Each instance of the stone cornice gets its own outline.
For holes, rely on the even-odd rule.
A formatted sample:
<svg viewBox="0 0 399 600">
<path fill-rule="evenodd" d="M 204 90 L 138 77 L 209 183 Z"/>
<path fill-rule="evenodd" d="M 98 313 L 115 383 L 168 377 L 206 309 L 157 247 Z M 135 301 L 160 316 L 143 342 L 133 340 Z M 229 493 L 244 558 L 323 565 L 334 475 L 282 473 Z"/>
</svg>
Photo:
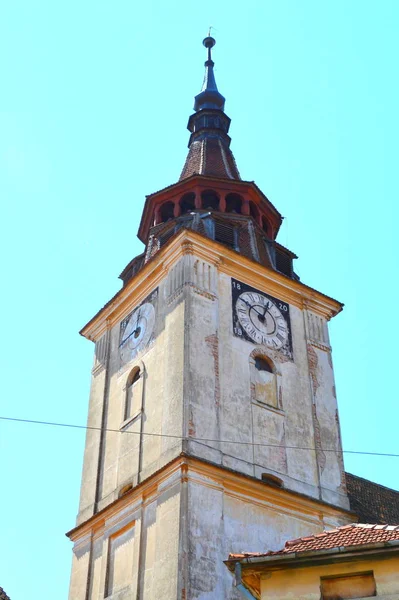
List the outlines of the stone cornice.
<svg viewBox="0 0 399 600">
<path fill-rule="evenodd" d="M 343 305 L 339 302 L 298 281 L 292 279 L 245 257 L 238 253 L 191 230 L 184 229 L 171 239 L 168 244 L 157 253 L 82 329 L 80 333 L 90 340 L 95 341 L 108 329 L 125 317 L 133 307 L 142 301 L 160 282 L 168 271 L 187 251 L 212 264 L 217 265 L 220 272 L 224 273 L 277 297 L 284 301 L 301 309 L 308 309 L 328 320 L 337 314 L 342 310 Z"/>
<path fill-rule="evenodd" d="M 160 492 L 176 484 L 178 478 L 182 482 L 190 481 L 197 484 L 224 490 L 226 494 L 280 513 L 288 514 L 295 518 L 315 523 L 319 523 L 323 520 L 342 518 L 347 519 L 348 523 L 355 520 L 356 516 L 351 512 L 290 490 L 278 488 L 254 478 L 210 462 L 184 454 L 175 458 L 141 483 L 121 497 L 66 534 L 73 541 L 79 543 L 81 539 L 93 532 L 104 528 L 104 524 L 111 519 L 118 519 L 118 513 L 125 510 L 132 505 L 136 509 L 140 503 L 144 504 L 155 499 Z"/>
</svg>

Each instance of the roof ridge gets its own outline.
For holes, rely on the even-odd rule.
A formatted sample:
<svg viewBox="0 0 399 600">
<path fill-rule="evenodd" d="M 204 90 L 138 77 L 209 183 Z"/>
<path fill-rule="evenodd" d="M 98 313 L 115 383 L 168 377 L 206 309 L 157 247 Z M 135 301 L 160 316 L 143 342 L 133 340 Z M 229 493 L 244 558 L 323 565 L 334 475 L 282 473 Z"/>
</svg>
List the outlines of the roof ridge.
<svg viewBox="0 0 399 600">
<path fill-rule="evenodd" d="M 366 482 L 380 488 L 383 488 L 392 492 L 394 492 L 399 495 L 399 490 L 397 490 L 373 481 L 357 475 L 347 472 L 345 472 L 345 474 L 355 478 Z"/>
</svg>

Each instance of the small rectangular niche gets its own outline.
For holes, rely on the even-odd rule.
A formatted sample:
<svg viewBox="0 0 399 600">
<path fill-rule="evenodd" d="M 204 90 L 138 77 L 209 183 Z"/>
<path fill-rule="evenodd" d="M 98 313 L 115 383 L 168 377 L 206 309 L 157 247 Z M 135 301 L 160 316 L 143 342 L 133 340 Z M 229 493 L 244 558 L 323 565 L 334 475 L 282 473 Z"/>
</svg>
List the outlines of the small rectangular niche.
<svg viewBox="0 0 399 600">
<path fill-rule="evenodd" d="M 322 600 L 346 600 L 360 598 L 364 598 L 376 596 L 376 586 L 373 572 L 367 572 L 354 574 L 321 578 L 321 596 Z"/>
</svg>

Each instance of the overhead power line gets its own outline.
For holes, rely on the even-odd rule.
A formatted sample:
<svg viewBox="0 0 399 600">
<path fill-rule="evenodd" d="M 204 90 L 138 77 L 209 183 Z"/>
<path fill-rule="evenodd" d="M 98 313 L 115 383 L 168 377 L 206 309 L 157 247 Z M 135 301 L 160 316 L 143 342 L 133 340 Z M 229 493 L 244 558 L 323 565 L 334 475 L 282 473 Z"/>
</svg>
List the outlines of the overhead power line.
<svg viewBox="0 0 399 600">
<path fill-rule="evenodd" d="M 10 417 L 0 416 L 0 420 L 11 422 L 15 422 L 68 428 L 109 432 L 124 434 L 142 435 L 147 437 L 166 438 L 204 442 L 241 445 L 261 447 L 282 448 L 286 449 L 331 452 L 339 454 L 343 453 L 348 454 L 388 457 L 399 457 L 399 453 L 387 453 L 366 451 L 344 450 L 329 449 L 321 447 L 319 448 L 294 446 L 274 444 L 270 444 L 261 442 L 250 442 L 231 440 L 221 440 L 209 438 L 201 438 L 190 436 L 182 436 L 170 434 L 147 432 L 138 432 L 121 429 L 105 428 L 83 425 L 35 420 Z"/>
</svg>

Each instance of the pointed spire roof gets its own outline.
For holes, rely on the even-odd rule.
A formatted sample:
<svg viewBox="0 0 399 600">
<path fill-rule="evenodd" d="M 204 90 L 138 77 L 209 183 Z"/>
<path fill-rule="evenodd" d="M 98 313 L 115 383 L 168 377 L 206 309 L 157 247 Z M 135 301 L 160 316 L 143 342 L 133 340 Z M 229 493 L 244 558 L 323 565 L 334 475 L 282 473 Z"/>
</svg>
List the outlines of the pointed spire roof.
<svg viewBox="0 0 399 600">
<path fill-rule="evenodd" d="M 213 37 L 208 36 L 203 40 L 203 44 L 208 50 L 208 58 L 205 64 L 205 71 L 203 83 L 200 93 L 195 98 L 194 110 L 197 111 L 208 108 L 215 109 L 224 110 L 225 99 L 218 90 L 213 70 L 214 64 L 211 54 L 212 47 L 217 43 Z"/>
<path fill-rule="evenodd" d="M 209 36 L 203 40 L 203 45 L 208 49 L 208 55 L 205 64 L 205 73 L 202 87 L 200 93 L 195 96 L 194 110 L 197 111 L 189 118 L 188 127 L 191 134 L 188 146 L 189 150 L 180 178 L 181 180 L 196 174 L 229 179 L 241 179 L 234 157 L 230 149 L 231 140 L 228 134 L 230 123 L 230 119 L 224 112 L 225 99 L 217 87 L 214 72 L 214 65 L 211 52 L 216 42 L 213 37 Z"/>
</svg>

